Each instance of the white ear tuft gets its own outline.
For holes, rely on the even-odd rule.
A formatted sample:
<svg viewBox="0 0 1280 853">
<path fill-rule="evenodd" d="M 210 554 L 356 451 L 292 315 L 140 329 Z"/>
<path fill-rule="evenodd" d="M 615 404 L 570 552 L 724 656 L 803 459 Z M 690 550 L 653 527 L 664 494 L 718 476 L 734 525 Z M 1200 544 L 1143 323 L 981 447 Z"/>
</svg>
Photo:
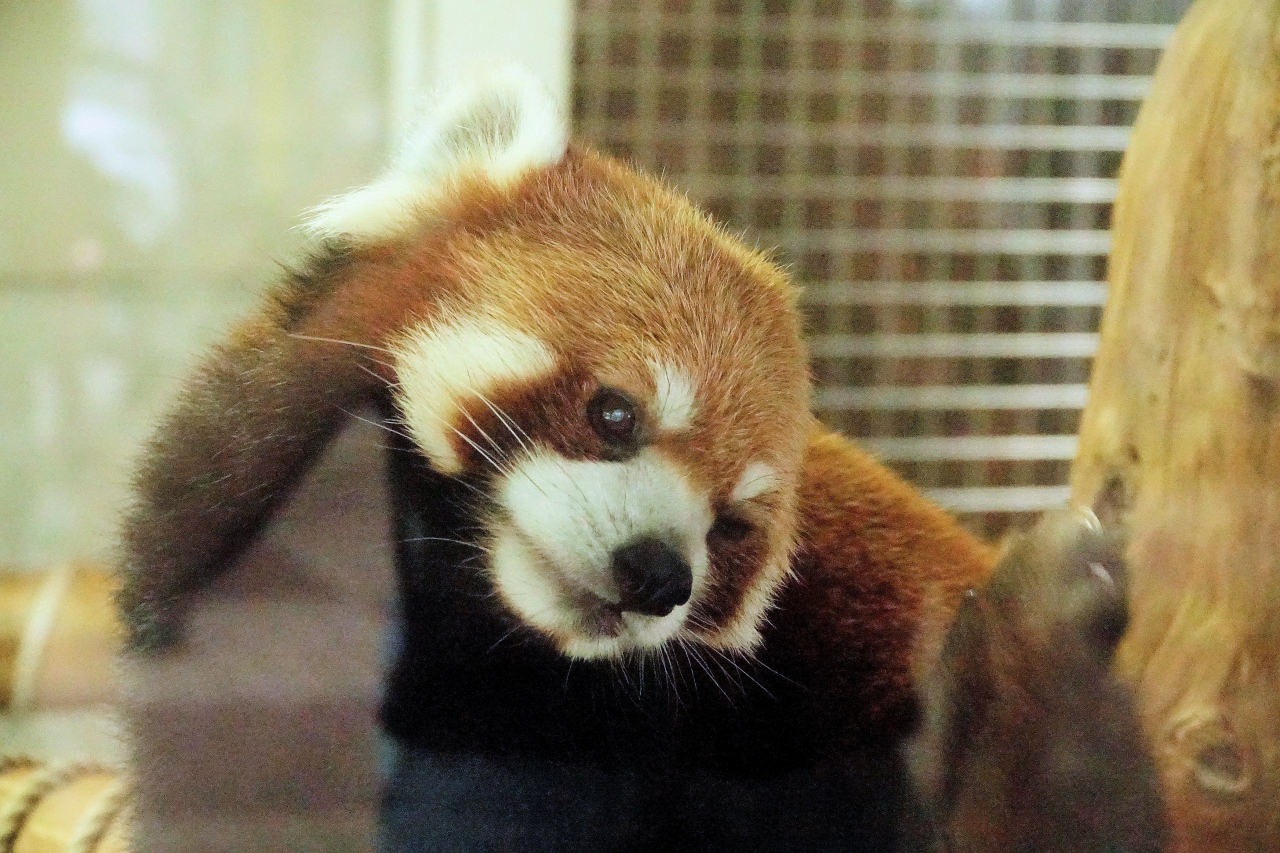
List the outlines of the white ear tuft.
<svg viewBox="0 0 1280 853">
<path fill-rule="evenodd" d="M 499 185 L 507 184 L 528 170 L 558 163 L 567 149 L 567 126 L 554 99 L 536 78 L 521 69 L 510 67 L 489 72 L 470 82 L 449 89 L 425 107 L 419 120 L 407 135 L 388 172 L 369 185 L 333 199 L 312 210 L 304 228 L 319 238 L 342 238 L 359 244 L 392 238 L 431 213 L 431 209 L 462 177 L 480 175 Z"/>
</svg>

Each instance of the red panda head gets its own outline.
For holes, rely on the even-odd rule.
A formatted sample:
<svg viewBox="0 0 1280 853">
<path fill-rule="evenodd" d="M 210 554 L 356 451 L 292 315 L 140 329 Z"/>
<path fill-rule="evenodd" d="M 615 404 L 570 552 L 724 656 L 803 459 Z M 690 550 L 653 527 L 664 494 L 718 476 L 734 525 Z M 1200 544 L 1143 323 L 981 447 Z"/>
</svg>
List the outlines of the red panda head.
<svg viewBox="0 0 1280 853">
<path fill-rule="evenodd" d="M 371 343 L 389 353 L 379 369 L 391 386 L 401 428 L 439 472 L 476 481 L 486 495 L 483 542 L 491 584 L 505 607 L 572 657 L 595 658 L 641 653 L 675 640 L 746 651 L 756 643 L 766 607 L 787 571 L 794 533 L 798 475 L 808 418 L 806 365 L 793 289 L 775 265 L 737 242 L 681 197 L 651 179 L 590 151 L 567 147 L 553 107 L 520 76 L 506 75 L 448 103 L 411 140 L 389 175 L 322 208 L 310 226 L 366 260 L 353 275 L 367 282 L 361 323 L 381 329 Z"/>
</svg>

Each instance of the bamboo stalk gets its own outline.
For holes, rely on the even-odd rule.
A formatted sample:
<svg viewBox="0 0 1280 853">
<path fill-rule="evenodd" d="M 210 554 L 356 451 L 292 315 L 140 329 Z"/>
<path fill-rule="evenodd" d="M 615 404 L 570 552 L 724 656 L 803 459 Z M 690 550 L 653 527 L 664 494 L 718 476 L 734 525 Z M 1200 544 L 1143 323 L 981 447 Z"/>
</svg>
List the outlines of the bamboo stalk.
<svg viewBox="0 0 1280 853">
<path fill-rule="evenodd" d="M 127 853 L 124 809 L 127 790 L 121 777 L 112 771 L 93 765 L 47 765 L 23 759 L 0 759 L 0 853 Z"/>
<path fill-rule="evenodd" d="M 114 675 L 114 660 L 121 638 L 112 597 L 113 581 L 107 573 L 85 563 L 67 563 L 43 572 L 0 573 L 0 711 L 19 712 L 72 708 L 117 700 L 117 688 Z"/>
</svg>

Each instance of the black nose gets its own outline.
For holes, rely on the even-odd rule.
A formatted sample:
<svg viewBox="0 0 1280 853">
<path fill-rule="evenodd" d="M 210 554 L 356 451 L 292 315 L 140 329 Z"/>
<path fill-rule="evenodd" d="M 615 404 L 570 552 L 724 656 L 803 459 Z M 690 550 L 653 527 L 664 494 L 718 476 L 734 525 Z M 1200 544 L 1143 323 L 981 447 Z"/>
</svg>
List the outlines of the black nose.
<svg viewBox="0 0 1280 853">
<path fill-rule="evenodd" d="M 619 548 L 613 553 L 611 567 L 620 590 L 620 606 L 622 611 L 655 616 L 666 616 L 675 607 L 688 601 L 692 590 L 692 571 L 686 559 L 670 545 L 656 538 L 647 537 L 635 540 Z"/>
</svg>

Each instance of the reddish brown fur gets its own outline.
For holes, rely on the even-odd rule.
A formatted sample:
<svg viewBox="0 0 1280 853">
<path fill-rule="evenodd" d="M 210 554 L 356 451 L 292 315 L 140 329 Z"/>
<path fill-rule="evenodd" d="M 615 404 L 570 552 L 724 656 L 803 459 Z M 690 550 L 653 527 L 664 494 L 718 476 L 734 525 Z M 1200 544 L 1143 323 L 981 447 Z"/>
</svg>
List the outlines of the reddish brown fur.
<svg viewBox="0 0 1280 853">
<path fill-rule="evenodd" d="M 891 740 L 906 733 L 914 721 L 914 673 L 920 668 L 921 642 L 942 634 L 965 590 L 986 580 L 994 558 L 990 548 L 961 529 L 954 519 L 845 438 L 816 427 L 810 433 L 801 482 L 799 547 L 793 560 L 794 578 L 780 595 L 765 642 L 785 644 L 784 660 L 792 661 L 799 671 L 817 669 L 815 693 L 831 691 L 849 698 L 845 707 L 858 710 L 861 732 Z"/>
<path fill-rule="evenodd" d="M 153 442 L 137 478 L 138 503 L 124 526 L 125 580 L 121 600 L 135 645 L 158 645 L 172 637 L 185 595 L 227 564 L 245 546 L 350 410 L 392 378 L 392 367 L 381 353 L 414 325 L 482 307 L 506 323 L 552 345 L 568 374 L 585 368 L 605 383 L 652 388 L 645 350 L 669 350 L 678 365 L 686 356 L 712 372 L 698 406 L 706 425 L 691 441 L 660 444 L 661 449 L 681 459 L 696 480 L 727 494 L 742 463 L 769 448 L 783 485 L 769 550 L 780 557 L 790 547 L 793 512 L 791 501 L 803 436 L 795 415 L 806 407 L 807 382 L 792 289 L 778 269 L 733 241 L 689 204 L 657 183 L 591 152 L 571 150 L 557 167 L 532 172 L 504 191 L 480 181 L 463 186 L 450 203 L 426 217 L 420 231 L 396 243 L 360 249 L 332 248 L 316 262 L 316 271 L 289 277 L 259 315 L 245 323 L 206 363 Z M 726 586 L 748 589 L 755 579 L 741 576 Z M 732 358 L 716 361 L 717 348 L 734 352 Z M 733 431 L 713 428 L 732 419 Z"/>
<path fill-rule="evenodd" d="M 705 468 L 707 460 L 734 469 L 762 448 L 776 448 L 796 463 L 803 436 L 794 429 L 795 413 L 805 408 L 807 390 L 793 290 L 778 268 L 738 245 L 695 208 L 660 185 L 591 152 L 571 151 L 563 165 L 522 183 L 511 196 L 485 194 L 459 202 L 458 227 L 442 232 L 430 231 L 410 250 L 416 270 L 436 270 L 452 282 L 442 307 L 463 312 L 481 304 L 509 324 L 554 347 L 568 373 L 586 364 L 599 381 L 625 388 L 652 391 L 651 373 L 643 360 L 646 351 L 670 352 L 676 365 L 695 348 L 707 347 L 731 353 L 720 364 L 735 368 L 735 373 L 709 377 L 699 404 L 707 430 L 670 443 L 669 450 L 677 453 L 709 484 L 727 475 Z M 737 425 L 733 433 L 715 429 L 718 423 Z"/>
</svg>

